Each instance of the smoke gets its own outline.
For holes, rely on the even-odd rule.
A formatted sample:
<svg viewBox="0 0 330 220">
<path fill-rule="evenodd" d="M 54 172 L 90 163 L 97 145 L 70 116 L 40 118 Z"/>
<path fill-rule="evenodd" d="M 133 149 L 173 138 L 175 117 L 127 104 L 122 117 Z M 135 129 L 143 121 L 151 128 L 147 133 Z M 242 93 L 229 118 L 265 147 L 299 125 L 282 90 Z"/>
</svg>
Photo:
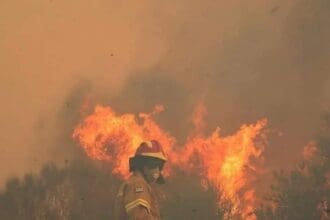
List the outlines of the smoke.
<svg viewBox="0 0 330 220">
<path fill-rule="evenodd" d="M 136 69 L 145 68 L 156 63 L 163 52 L 163 41 L 150 33 L 152 27 L 142 18 L 149 10 L 141 6 L 140 2 L 134 2 L 99 1 L 95 2 L 85 1 L 1 1 L 0 53 L 1 73 L 0 77 L 2 105 L 0 112 L 2 124 L 1 129 L 1 165 L 6 168 L 0 170 L 0 180 L 1 184 L 10 175 L 20 175 L 28 171 L 39 169 L 40 165 L 49 160 L 64 159 L 58 151 L 71 151 L 67 141 L 60 140 L 69 138 L 74 125 L 72 122 L 77 115 L 77 105 L 92 88 L 97 88 L 95 92 L 101 91 L 110 96 L 116 94 L 130 74 L 134 73 Z M 143 30 L 144 26 L 151 28 L 148 32 Z M 129 7 L 124 6 L 129 3 Z"/>
<path fill-rule="evenodd" d="M 195 2 L 190 5 L 182 1 L 176 4 L 166 3 L 160 5 L 157 13 L 168 42 L 167 52 L 159 64 L 147 71 L 150 75 L 143 76 L 139 75 L 128 81 L 117 100 L 109 103 L 125 110 L 147 111 L 154 104 L 158 102 L 163 103 L 167 108 L 167 115 L 161 115 L 160 123 L 183 141 L 192 125 L 189 120 L 193 106 L 201 99 L 206 103 L 208 109 L 207 122 L 209 131 L 219 125 L 224 133 L 231 133 L 245 122 L 253 122 L 263 117 L 269 118 L 272 130 L 270 134 L 270 145 L 266 150 L 266 156 L 270 167 L 286 166 L 294 164 L 302 147 L 318 133 L 322 120 L 322 111 L 329 111 L 329 65 L 327 61 L 330 51 L 328 39 L 330 32 L 329 2 L 325 1 L 288 1 L 264 3 L 256 1 L 246 3 L 241 1 L 232 3 L 222 2 Z M 169 18 L 168 13 L 175 14 L 175 18 Z M 282 159 L 289 162 L 283 164 Z"/>
<path fill-rule="evenodd" d="M 271 129 L 269 146 L 264 153 L 269 167 L 288 166 L 299 157 L 298 151 L 319 132 L 322 114 L 330 109 L 330 86 L 328 58 L 330 54 L 330 4 L 327 0 L 238 1 L 147 1 L 64 1 L 54 0 L 16 1 L 1 1 L 0 50 L 0 75 L 2 106 L 0 110 L 1 120 L 1 161 L 0 184 L 8 177 L 39 169 L 42 164 L 50 160 L 62 162 L 80 154 L 70 137 L 73 128 L 80 119 L 80 107 L 87 97 L 91 100 L 90 104 L 99 103 L 111 105 L 117 112 L 149 112 L 155 104 L 163 104 L 167 110 L 156 118 L 162 127 L 183 143 L 193 127 L 190 119 L 194 105 L 202 100 L 207 108 L 206 131 L 212 131 L 216 126 L 220 126 L 224 134 L 232 134 L 241 124 L 254 122 L 261 118 L 269 118 Z"/>
</svg>

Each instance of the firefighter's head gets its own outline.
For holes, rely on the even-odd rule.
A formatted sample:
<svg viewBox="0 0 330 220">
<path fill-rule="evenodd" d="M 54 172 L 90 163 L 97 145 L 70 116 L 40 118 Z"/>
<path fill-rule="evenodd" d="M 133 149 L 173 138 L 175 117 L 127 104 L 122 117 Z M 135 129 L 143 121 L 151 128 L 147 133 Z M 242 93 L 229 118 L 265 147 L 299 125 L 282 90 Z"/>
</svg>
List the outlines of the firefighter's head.
<svg viewBox="0 0 330 220">
<path fill-rule="evenodd" d="M 139 147 L 137 149 L 134 157 L 130 158 L 129 165 L 131 173 L 133 171 L 141 171 L 148 182 L 152 182 L 163 183 L 164 179 L 161 173 L 162 170 L 165 163 L 167 159 L 166 158 L 163 150 L 159 142 L 155 140 L 150 141 L 141 143 Z"/>
</svg>

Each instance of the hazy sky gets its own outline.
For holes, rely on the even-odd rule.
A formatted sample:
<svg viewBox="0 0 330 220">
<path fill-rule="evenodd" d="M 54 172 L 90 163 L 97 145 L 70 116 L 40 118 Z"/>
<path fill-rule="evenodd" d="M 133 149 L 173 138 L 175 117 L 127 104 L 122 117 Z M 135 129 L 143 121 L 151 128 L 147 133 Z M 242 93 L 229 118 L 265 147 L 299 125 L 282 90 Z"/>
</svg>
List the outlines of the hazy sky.
<svg viewBox="0 0 330 220">
<path fill-rule="evenodd" d="M 87 96 L 93 104 L 99 103 L 113 106 L 118 112 L 131 112 L 150 111 L 155 104 L 164 104 L 167 110 L 156 119 L 162 126 L 183 142 L 191 127 L 189 118 L 196 103 L 203 100 L 208 110 L 206 121 L 208 132 L 220 125 L 225 135 L 234 132 L 242 123 L 253 123 L 264 116 L 270 120 L 270 143 L 265 153 L 269 167 L 276 167 L 280 160 L 295 160 L 303 146 L 320 131 L 322 123 L 322 114 L 330 110 L 330 2 L 326 0 L 288 0 L 272 1 L 253 0 L 217 1 L 203 0 L 157 1 L 69 0 L 0 0 L 0 95 L 2 102 L 0 113 L 1 123 L 0 132 L 0 186 L 8 177 L 38 170 L 42 164 L 50 160 L 61 161 L 65 158 L 75 157 L 76 147 L 70 140 L 71 131 L 79 119 L 79 106 Z"/>
</svg>

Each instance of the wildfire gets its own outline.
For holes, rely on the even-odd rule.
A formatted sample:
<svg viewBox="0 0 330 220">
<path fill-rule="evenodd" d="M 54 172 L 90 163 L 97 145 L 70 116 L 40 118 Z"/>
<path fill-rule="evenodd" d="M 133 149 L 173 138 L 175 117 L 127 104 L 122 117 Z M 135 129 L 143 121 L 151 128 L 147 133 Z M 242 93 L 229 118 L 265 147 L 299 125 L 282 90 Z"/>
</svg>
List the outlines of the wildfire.
<svg viewBox="0 0 330 220">
<path fill-rule="evenodd" d="M 242 125 L 239 131 L 233 135 L 225 137 L 221 137 L 219 127 L 210 136 L 206 137 L 199 133 L 189 138 L 186 144 L 180 153 L 181 157 L 177 162 L 187 170 L 201 174 L 203 178 L 206 177 L 210 184 L 218 193 L 218 202 L 224 209 L 225 203 L 229 202 L 230 206 L 226 213 L 225 219 L 232 219 L 233 217 L 240 216 L 244 219 L 257 219 L 253 213 L 256 202 L 255 190 L 253 186 L 253 177 L 257 172 L 258 167 L 252 161 L 260 160 L 263 150 L 263 144 L 256 145 L 256 139 L 263 140 L 265 136 L 263 135 L 262 131 L 268 121 L 264 118 L 253 125 Z M 197 125 L 201 125 L 201 114 L 205 114 L 199 103 L 193 116 L 197 118 L 193 121 L 198 121 Z M 200 112 L 200 115 L 195 113 Z"/>
<path fill-rule="evenodd" d="M 73 137 L 78 140 L 80 144 L 84 149 L 88 156 L 96 160 L 105 161 L 111 163 L 113 167 L 113 174 L 119 175 L 120 177 L 127 178 L 129 175 L 128 158 L 133 156 L 136 149 L 142 141 L 153 139 L 157 139 L 162 144 L 165 152 L 169 152 L 174 143 L 174 139 L 170 135 L 165 132 L 153 121 L 151 116 L 164 110 L 162 106 L 156 106 L 153 112 L 149 114 L 140 112 L 139 117 L 143 122 L 139 124 L 135 115 L 131 114 L 124 114 L 118 117 L 116 114 L 110 107 L 96 106 L 93 114 L 89 116 L 74 130 Z"/>
<path fill-rule="evenodd" d="M 203 129 L 205 125 L 203 118 L 206 112 L 205 106 L 200 102 L 196 107 L 193 114 L 192 120 L 195 126 L 195 130 L 187 140 L 186 144 L 177 150 L 173 148 L 176 142 L 174 138 L 165 131 L 161 129 L 153 119 L 153 116 L 164 110 L 163 106 L 156 106 L 152 113 L 140 113 L 138 117 L 132 114 L 117 115 L 110 107 L 97 106 L 93 114 L 87 117 L 74 131 L 73 137 L 77 139 L 86 152 L 88 156 L 96 160 L 101 160 L 111 163 L 113 167 L 113 173 L 124 178 L 128 177 L 128 158 L 133 156 L 138 145 L 144 140 L 157 139 L 162 145 L 169 159 L 169 165 L 175 165 L 186 171 L 197 172 L 203 181 L 202 186 L 206 189 L 210 186 L 217 191 L 218 202 L 222 208 L 226 213 L 225 219 L 232 219 L 238 217 L 251 220 L 256 218 L 253 212 L 257 202 L 253 181 L 258 171 L 257 161 L 261 159 L 264 146 L 260 140 L 264 140 L 263 130 L 267 123 L 266 119 L 261 120 L 254 124 L 250 125 L 242 125 L 240 129 L 234 134 L 230 136 L 222 137 L 218 127 L 210 136 L 203 136 Z M 138 124 L 138 118 L 143 122 Z"/>
</svg>

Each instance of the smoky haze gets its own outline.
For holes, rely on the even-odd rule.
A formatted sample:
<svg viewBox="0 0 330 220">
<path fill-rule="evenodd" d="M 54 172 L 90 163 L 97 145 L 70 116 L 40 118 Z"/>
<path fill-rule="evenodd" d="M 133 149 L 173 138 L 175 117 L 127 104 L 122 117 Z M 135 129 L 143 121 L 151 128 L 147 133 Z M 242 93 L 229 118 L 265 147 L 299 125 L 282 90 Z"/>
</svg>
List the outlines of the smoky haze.
<svg viewBox="0 0 330 220">
<path fill-rule="evenodd" d="M 154 105 L 163 104 L 166 110 L 155 119 L 182 144 L 192 129 L 191 115 L 193 107 L 201 100 L 207 106 L 206 133 L 211 132 L 216 126 L 220 126 L 224 135 L 233 133 L 244 123 L 253 123 L 264 116 L 270 120 L 269 145 L 265 150 L 266 165 L 270 168 L 289 166 L 297 159 L 303 146 L 320 131 L 323 113 L 329 111 L 330 105 L 330 40 L 330 2 L 326 0 L 262 1 L 258 0 L 248 1 L 187 1 L 84 1 L 36 0 L 32 1 L 2 0 L 0 4 L 1 17 L 0 24 L 0 69 L 2 107 L 0 111 L 1 122 L 1 157 L 0 182 L 3 186 L 7 178 L 38 170 L 45 162 L 54 161 L 60 163 L 80 156 L 81 152 L 71 139 L 71 131 L 81 118 L 80 106 L 88 99 L 90 107 L 96 104 L 111 105 L 118 113 L 129 112 L 134 113 L 151 111 Z"/>
</svg>

